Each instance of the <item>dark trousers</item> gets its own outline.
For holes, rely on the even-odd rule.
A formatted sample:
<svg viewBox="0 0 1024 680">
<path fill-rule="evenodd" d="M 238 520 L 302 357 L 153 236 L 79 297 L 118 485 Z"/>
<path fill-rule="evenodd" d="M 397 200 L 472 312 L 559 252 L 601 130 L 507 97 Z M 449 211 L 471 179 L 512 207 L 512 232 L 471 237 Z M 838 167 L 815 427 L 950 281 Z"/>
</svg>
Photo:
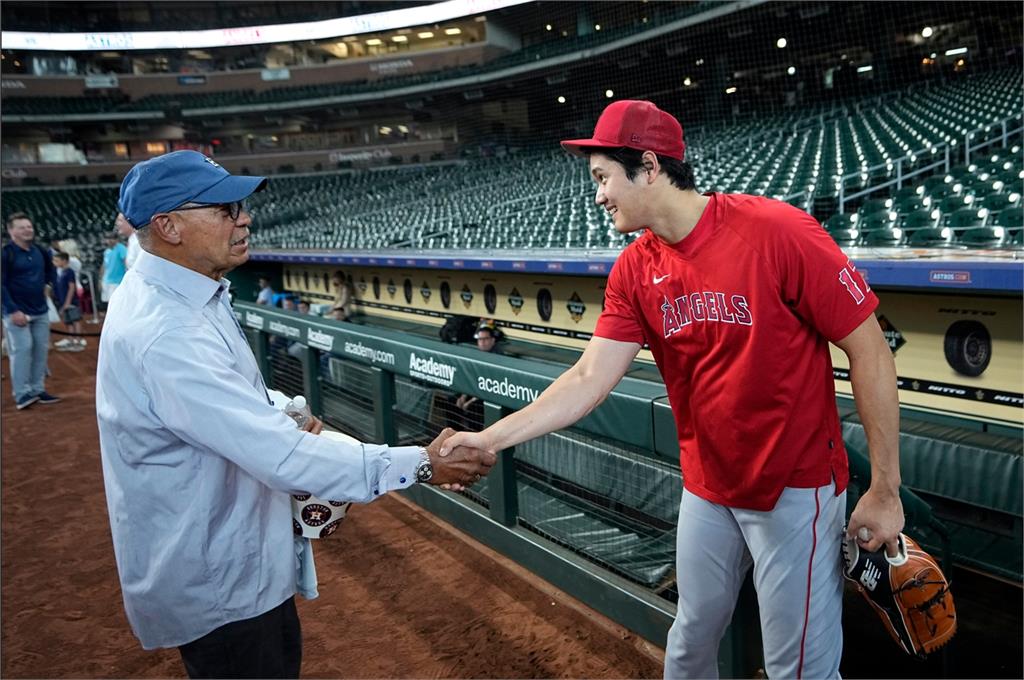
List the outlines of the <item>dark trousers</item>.
<svg viewBox="0 0 1024 680">
<path fill-rule="evenodd" d="M 185 668 L 190 678 L 299 678 L 302 653 L 301 629 L 294 600 L 291 596 L 279 606 L 257 617 L 223 625 L 199 639 L 179 647 Z"/>
</svg>

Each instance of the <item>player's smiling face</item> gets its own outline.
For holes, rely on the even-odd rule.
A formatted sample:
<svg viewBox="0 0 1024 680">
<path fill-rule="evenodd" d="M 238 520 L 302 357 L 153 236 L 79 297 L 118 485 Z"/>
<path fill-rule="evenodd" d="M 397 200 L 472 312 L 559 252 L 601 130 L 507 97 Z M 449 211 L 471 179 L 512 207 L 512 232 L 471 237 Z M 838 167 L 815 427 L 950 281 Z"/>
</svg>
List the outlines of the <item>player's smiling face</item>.
<svg viewBox="0 0 1024 680">
<path fill-rule="evenodd" d="M 606 156 L 594 152 L 590 157 L 590 173 L 597 185 L 595 202 L 606 210 L 612 219 L 616 232 L 629 233 L 645 227 L 643 187 L 639 174 L 632 181 L 628 178 L 622 165 Z"/>
</svg>

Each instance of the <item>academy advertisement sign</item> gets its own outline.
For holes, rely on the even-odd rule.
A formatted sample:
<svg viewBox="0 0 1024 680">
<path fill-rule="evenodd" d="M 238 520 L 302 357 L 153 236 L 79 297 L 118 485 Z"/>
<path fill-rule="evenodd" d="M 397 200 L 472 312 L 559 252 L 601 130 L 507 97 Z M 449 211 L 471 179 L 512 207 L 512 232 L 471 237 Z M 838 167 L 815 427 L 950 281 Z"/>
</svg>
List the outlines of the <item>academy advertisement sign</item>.
<svg viewBox="0 0 1024 680">
<path fill-rule="evenodd" d="M 449 364 L 435 360 L 434 357 L 423 357 L 411 352 L 409 360 L 409 376 L 446 387 L 452 386 L 456 372 L 456 368 Z"/>
</svg>

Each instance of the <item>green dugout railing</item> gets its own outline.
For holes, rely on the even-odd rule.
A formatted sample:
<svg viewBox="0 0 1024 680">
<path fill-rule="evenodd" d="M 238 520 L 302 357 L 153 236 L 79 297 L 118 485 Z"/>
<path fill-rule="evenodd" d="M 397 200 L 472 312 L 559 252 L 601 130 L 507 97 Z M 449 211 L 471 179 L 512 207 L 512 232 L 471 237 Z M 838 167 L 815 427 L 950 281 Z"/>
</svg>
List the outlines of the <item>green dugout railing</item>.
<svg viewBox="0 0 1024 680">
<path fill-rule="evenodd" d="M 503 452 L 489 477 L 461 495 L 418 485 L 403 492 L 416 503 L 526 567 L 559 588 L 650 641 L 663 646 L 675 612 L 675 522 L 681 490 L 676 433 L 663 384 L 626 377 L 599 407 L 569 431 L 555 433 Z M 444 425 L 467 425 L 466 414 L 451 405 L 463 394 L 481 401 L 473 426 L 481 427 L 534 400 L 566 367 L 501 355 L 396 331 L 328 320 L 238 301 L 234 311 L 250 339 L 267 384 L 284 392 L 305 394 L 313 410 L 330 425 L 365 441 L 395 445 L 429 442 Z M 722 676 L 751 676 L 761 664 L 756 600 L 749 578 L 723 642 L 719 665 Z M 948 532 L 921 497 L 903 489 L 908 531 L 928 531 L 950 569 L 952 552 Z M 870 468 L 857 447 L 850 447 L 853 484 L 865 487 Z"/>
</svg>

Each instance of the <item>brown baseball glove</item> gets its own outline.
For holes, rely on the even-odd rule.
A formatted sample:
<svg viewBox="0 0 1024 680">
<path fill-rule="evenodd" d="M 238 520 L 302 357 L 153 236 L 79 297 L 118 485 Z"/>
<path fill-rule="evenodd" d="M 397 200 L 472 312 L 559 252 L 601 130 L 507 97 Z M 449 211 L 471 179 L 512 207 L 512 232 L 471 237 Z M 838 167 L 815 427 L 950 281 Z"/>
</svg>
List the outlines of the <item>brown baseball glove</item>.
<svg viewBox="0 0 1024 680">
<path fill-rule="evenodd" d="M 873 553 L 864 552 L 853 538 L 844 542 L 845 577 L 856 585 L 867 601 L 880 617 L 889 633 L 905 652 L 922 658 L 945 644 L 956 633 L 957 623 L 956 611 L 947 580 L 935 560 L 915 542 L 904 534 L 899 534 L 899 551 L 895 557 L 888 556 L 884 547 Z"/>
</svg>

